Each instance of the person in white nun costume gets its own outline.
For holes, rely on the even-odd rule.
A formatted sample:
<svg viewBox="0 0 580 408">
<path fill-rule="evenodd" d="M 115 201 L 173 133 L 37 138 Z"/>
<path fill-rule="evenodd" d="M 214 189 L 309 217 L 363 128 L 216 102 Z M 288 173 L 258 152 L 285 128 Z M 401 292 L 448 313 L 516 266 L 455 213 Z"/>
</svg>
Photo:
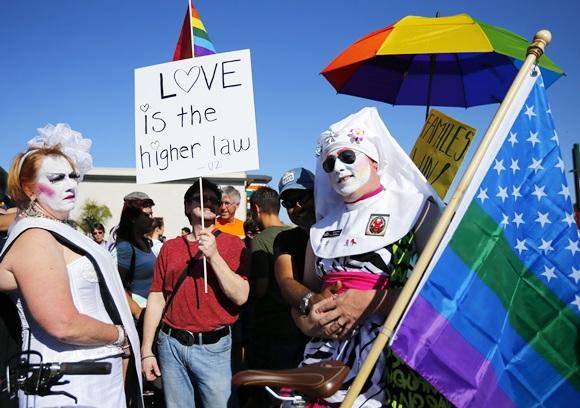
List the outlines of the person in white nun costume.
<svg viewBox="0 0 580 408">
<path fill-rule="evenodd" d="M 315 337 L 306 346 L 303 366 L 328 359 L 336 359 L 344 362 L 352 369 L 341 389 L 325 402 L 340 403 L 364 361 L 396 296 L 388 289 L 393 280 L 403 280 L 411 269 L 416 252 L 416 231 L 424 218 L 426 210 L 435 194 L 424 177 L 390 134 L 374 108 L 365 108 L 360 111 L 331 126 L 329 130 L 321 134 L 317 150 L 315 197 L 317 221 L 310 231 L 310 247 L 306 256 L 305 283 L 316 293 L 332 285 L 340 287 L 336 294 L 314 305 L 307 304 L 313 295 L 306 295 L 300 313 L 295 309 L 293 315 L 298 326 L 308 335 Z M 385 356 L 382 355 L 353 406 L 359 407 L 381 407 L 384 401 Z"/>
<path fill-rule="evenodd" d="M 11 167 L 8 184 L 11 196 L 20 209 L 9 231 L 8 239 L 0 255 L 0 290 L 11 291 L 21 318 L 23 330 L 23 351 L 35 351 L 41 354 L 43 361 L 56 363 L 86 361 L 110 362 L 113 371 L 107 375 L 65 375 L 60 382 L 52 387 L 53 392 L 66 392 L 78 398 L 77 402 L 63 394 L 41 396 L 19 394 L 20 407 L 125 407 L 128 400 L 132 406 L 142 407 L 140 353 L 139 340 L 115 263 L 106 249 L 68 225 L 69 216 L 75 205 L 78 181 L 91 168 L 92 160 L 89 150 L 91 142 L 64 123 L 39 129 L 39 135 L 32 139 L 26 152 L 17 155 Z M 129 358 L 127 379 L 135 379 L 124 389 L 123 357 Z M 41 363 L 36 355 L 29 355 L 29 364 Z"/>
</svg>

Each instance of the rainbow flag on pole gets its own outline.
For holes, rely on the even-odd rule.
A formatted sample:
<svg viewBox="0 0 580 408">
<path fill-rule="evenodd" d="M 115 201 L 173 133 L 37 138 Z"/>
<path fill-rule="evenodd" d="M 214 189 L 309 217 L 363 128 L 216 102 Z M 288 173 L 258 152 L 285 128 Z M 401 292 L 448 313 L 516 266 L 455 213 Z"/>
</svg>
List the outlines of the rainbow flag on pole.
<svg viewBox="0 0 580 408">
<path fill-rule="evenodd" d="M 211 41 L 203 23 L 200 18 L 198 13 L 194 6 L 190 0 L 189 6 L 186 12 L 182 28 L 173 57 L 173 61 L 190 58 L 192 58 L 192 36 L 194 40 L 194 57 L 213 54 L 216 53 L 214 45 Z"/>
<path fill-rule="evenodd" d="M 541 75 L 537 71 L 526 79 L 486 155 L 458 210 L 429 267 L 419 290 L 402 320 L 392 342 L 392 350 L 458 407 L 562 407 L 580 404 L 580 256 L 579 232 L 574 220 L 571 199 L 559 146 Z"/>
</svg>

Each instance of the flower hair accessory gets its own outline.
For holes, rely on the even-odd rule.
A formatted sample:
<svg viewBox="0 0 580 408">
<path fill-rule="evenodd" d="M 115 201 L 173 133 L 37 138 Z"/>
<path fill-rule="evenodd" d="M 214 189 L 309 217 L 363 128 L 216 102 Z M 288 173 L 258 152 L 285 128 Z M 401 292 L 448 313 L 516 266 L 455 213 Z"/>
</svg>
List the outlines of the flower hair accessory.
<svg viewBox="0 0 580 408">
<path fill-rule="evenodd" d="M 43 128 L 37 128 L 38 135 L 28 141 L 28 152 L 20 158 L 19 168 L 19 172 L 27 155 L 38 149 L 52 147 L 58 144 L 69 158 L 74 161 L 76 169 L 82 177 L 92 168 L 92 157 L 90 153 L 92 142 L 89 138 L 84 138 L 80 132 L 74 131 L 67 123 L 59 123 L 56 125 L 48 124 Z"/>
<path fill-rule="evenodd" d="M 364 137 L 364 130 L 359 128 L 354 128 L 356 129 L 351 129 L 348 135 L 351 139 L 351 143 L 360 143 L 363 141 Z"/>
<path fill-rule="evenodd" d="M 331 145 L 329 144 L 335 143 L 338 136 L 334 131 L 330 130 L 329 130 L 327 134 L 325 135 L 324 142 L 327 145 Z"/>
</svg>

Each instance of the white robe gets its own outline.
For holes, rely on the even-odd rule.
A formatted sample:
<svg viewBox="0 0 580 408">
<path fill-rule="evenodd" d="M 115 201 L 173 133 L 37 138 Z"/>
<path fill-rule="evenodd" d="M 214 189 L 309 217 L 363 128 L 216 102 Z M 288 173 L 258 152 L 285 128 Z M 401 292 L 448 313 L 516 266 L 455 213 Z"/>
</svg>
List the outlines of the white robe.
<svg viewBox="0 0 580 408">
<path fill-rule="evenodd" d="M 427 195 L 415 191 L 405 192 L 393 192 L 386 189 L 377 194 L 354 203 L 339 203 L 323 218 L 313 225 L 310 231 L 310 240 L 313 251 L 316 256 L 322 258 L 336 258 L 366 253 L 377 250 L 397 241 L 406 235 L 416 223 L 428 197 Z M 375 216 L 381 216 L 385 223 L 384 228 L 380 233 L 374 234 L 367 232 L 369 224 Z"/>
</svg>

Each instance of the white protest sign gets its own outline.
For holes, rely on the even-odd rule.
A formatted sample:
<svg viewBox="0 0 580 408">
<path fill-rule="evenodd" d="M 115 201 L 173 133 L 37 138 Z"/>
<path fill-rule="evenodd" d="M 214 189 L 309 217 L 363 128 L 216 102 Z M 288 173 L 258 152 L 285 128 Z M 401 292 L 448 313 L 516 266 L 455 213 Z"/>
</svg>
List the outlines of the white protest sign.
<svg viewBox="0 0 580 408">
<path fill-rule="evenodd" d="M 135 69 L 135 149 L 137 183 L 149 183 L 232 172 L 259 169 L 250 55 L 249 49 L 183 60 Z"/>
</svg>

